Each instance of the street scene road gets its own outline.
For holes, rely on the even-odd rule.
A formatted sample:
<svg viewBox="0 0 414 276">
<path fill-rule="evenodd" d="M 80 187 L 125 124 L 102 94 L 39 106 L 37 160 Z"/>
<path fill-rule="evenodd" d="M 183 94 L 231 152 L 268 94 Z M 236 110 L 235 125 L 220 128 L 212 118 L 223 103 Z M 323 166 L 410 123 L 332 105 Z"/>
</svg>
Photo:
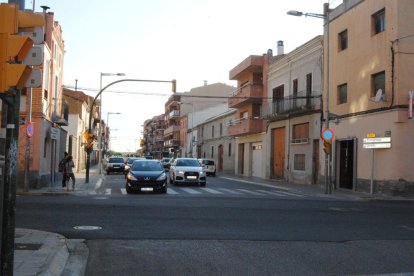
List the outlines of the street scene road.
<svg viewBox="0 0 414 276">
<path fill-rule="evenodd" d="M 93 189 L 66 195 L 19 196 L 17 200 L 16 227 L 29 228 L 58 233 L 69 239 L 83 239 L 90 250 L 85 275 L 181 275 L 185 274 L 218 275 L 286 275 L 309 274 L 317 275 L 401 273 L 414 271 L 414 221 L 413 216 L 414 206 L 411 201 L 331 200 L 297 189 L 256 183 L 249 181 L 236 181 L 218 177 L 208 177 L 207 187 L 181 186 L 169 186 L 167 194 L 154 194 L 144 193 L 128 195 L 123 192 L 125 181 L 123 174 L 109 175 Z"/>
</svg>

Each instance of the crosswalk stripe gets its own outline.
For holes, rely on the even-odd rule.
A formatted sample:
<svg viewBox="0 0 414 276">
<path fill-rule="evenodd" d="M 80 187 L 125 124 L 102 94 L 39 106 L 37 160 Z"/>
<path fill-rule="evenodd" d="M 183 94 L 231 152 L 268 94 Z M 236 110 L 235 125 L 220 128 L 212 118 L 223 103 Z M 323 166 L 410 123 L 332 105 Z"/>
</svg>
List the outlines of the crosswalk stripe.
<svg viewBox="0 0 414 276">
<path fill-rule="evenodd" d="M 168 188 L 167 190 L 167 194 L 175 194 L 173 195 L 178 194 L 179 194 L 179 193 L 171 188 Z"/>
<path fill-rule="evenodd" d="M 127 188 L 121 188 L 121 192 L 124 196 L 125 195 L 127 194 L 126 189 Z"/>
<path fill-rule="evenodd" d="M 285 195 L 280 193 L 268 191 L 262 190 L 257 190 L 257 191 L 268 194 L 273 195 L 284 197 L 287 195 Z"/>
<path fill-rule="evenodd" d="M 182 190 L 188 193 L 193 194 L 201 194 L 201 192 L 195 190 L 190 188 L 179 188 Z"/>
<path fill-rule="evenodd" d="M 238 191 L 242 191 L 242 192 L 254 195 L 258 195 L 263 196 L 263 194 L 261 193 L 256 192 L 248 190 L 242 189 L 237 189 Z"/>
<path fill-rule="evenodd" d="M 209 188 L 204 188 L 201 190 L 206 191 L 213 194 L 224 194 L 222 192 Z"/>
<path fill-rule="evenodd" d="M 277 192 L 283 194 L 290 196 L 303 197 L 305 196 L 303 195 L 297 194 L 288 192 L 280 191 Z"/>
<path fill-rule="evenodd" d="M 237 192 L 237 191 L 225 188 L 217 188 L 220 190 L 233 194 L 237 194 L 238 195 L 243 194 L 241 192 Z"/>
<path fill-rule="evenodd" d="M 110 188 L 106 188 L 105 191 L 105 195 L 111 195 L 111 193 L 112 189 Z"/>
</svg>

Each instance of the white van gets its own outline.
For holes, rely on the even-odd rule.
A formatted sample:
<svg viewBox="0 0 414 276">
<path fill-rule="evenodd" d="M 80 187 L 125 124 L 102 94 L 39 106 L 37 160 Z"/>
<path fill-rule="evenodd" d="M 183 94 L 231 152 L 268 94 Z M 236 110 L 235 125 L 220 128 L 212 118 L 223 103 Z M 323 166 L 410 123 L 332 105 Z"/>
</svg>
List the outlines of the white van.
<svg viewBox="0 0 414 276">
<path fill-rule="evenodd" d="M 198 159 L 198 160 L 202 166 L 203 167 L 203 171 L 206 172 L 207 175 L 210 175 L 215 176 L 216 174 L 216 170 L 215 161 L 212 159 Z"/>
</svg>

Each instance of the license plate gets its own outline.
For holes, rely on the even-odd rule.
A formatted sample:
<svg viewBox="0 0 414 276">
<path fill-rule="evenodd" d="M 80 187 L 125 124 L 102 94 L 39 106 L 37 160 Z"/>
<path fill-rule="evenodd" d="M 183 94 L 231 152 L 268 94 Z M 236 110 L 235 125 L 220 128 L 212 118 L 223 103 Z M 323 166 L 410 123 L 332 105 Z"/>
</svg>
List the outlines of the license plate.
<svg viewBox="0 0 414 276">
<path fill-rule="evenodd" d="M 152 186 L 151 188 L 141 188 L 141 191 L 153 191 L 153 190 Z"/>
<path fill-rule="evenodd" d="M 112 166 L 115 168 L 119 168 L 121 166 Z"/>
<path fill-rule="evenodd" d="M 197 179 L 197 176 L 187 176 L 187 179 L 193 180 Z"/>
</svg>

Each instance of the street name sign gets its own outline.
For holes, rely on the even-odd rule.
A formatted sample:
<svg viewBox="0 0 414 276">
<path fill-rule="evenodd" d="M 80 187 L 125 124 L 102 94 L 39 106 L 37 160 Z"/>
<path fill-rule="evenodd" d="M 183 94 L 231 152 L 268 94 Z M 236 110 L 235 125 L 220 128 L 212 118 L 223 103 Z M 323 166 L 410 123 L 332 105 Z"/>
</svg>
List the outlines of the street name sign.
<svg viewBox="0 0 414 276">
<path fill-rule="evenodd" d="M 372 149 L 391 148 L 391 137 L 376 137 L 374 138 L 364 138 L 363 141 L 363 148 Z"/>
</svg>

